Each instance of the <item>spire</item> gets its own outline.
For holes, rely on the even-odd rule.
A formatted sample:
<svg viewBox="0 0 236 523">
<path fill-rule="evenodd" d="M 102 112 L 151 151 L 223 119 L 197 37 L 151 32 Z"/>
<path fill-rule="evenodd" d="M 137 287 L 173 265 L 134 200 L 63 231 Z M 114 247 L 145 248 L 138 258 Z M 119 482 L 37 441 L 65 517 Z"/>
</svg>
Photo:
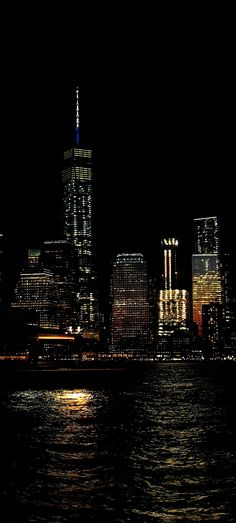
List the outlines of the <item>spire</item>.
<svg viewBox="0 0 236 523">
<path fill-rule="evenodd" d="M 77 86 L 76 91 L 76 144 L 78 145 L 80 141 L 80 129 L 79 112 L 79 89 Z"/>
</svg>

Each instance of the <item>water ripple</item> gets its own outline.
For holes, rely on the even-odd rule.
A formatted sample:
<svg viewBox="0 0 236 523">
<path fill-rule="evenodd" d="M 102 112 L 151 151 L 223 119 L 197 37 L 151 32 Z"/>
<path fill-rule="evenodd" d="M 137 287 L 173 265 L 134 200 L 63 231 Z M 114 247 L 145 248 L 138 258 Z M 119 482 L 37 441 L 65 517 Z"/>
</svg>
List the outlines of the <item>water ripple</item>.
<svg viewBox="0 0 236 523">
<path fill-rule="evenodd" d="M 145 366 L 139 377 L 122 390 L 112 389 L 73 389 L 2 391 L 0 404 L 1 424 L 0 439 L 1 478 L 0 482 L 2 507 L 7 511 L 7 521 L 38 522 L 96 521 L 109 522 L 158 522 L 162 523 L 214 521 L 221 522 L 234 522 L 236 451 L 236 416 L 235 409 L 236 391 L 235 366 L 219 366 L 212 364 L 164 364 Z"/>
</svg>

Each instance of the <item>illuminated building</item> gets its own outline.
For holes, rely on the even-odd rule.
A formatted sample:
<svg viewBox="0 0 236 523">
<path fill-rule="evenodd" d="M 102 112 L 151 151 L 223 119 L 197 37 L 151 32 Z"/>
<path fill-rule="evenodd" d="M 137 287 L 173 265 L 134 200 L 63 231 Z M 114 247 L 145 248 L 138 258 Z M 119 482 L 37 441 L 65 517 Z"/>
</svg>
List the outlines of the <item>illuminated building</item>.
<svg viewBox="0 0 236 523">
<path fill-rule="evenodd" d="M 157 284 L 156 277 L 153 276 L 149 278 L 148 285 L 148 290 L 149 312 L 149 318 L 150 338 L 150 342 L 155 343 L 156 340 L 157 330 Z"/>
<path fill-rule="evenodd" d="M 75 320 L 76 303 L 75 282 L 75 249 L 73 245 L 64 240 L 53 240 L 51 241 L 45 241 L 43 245 L 42 256 L 42 264 L 44 268 L 49 270 L 53 273 L 54 281 L 54 292 L 55 314 L 57 316 L 60 327 L 64 329 L 73 324 Z"/>
<path fill-rule="evenodd" d="M 217 346 L 222 340 L 223 334 L 223 307 L 221 303 L 215 303 L 211 302 L 211 303 L 202 305 L 202 335 L 206 340 L 211 342 L 213 348 Z"/>
<path fill-rule="evenodd" d="M 41 255 L 41 250 L 30 249 L 28 252 L 28 267 L 20 273 L 20 277 L 15 290 L 15 298 L 11 306 L 19 311 L 24 311 L 28 312 L 35 311 L 38 315 L 38 326 L 44 328 L 58 328 L 59 326 L 55 318 L 55 305 L 53 296 L 54 292 L 54 284 L 53 273 L 50 271 L 41 267 L 40 259 Z"/>
<path fill-rule="evenodd" d="M 118 254 L 113 265 L 112 290 L 112 317 L 111 334 L 112 348 L 117 351 L 126 352 L 138 351 L 145 347 L 148 340 L 149 322 L 148 285 L 146 264 L 142 254 L 130 253 L 132 254 Z"/>
<path fill-rule="evenodd" d="M 158 307 L 159 311 L 158 334 L 161 335 L 165 335 L 173 333 L 177 329 L 181 328 L 186 329 L 188 325 L 189 319 L 189 294 L 187 290 L 173 289 L 165 289 L 159 291 L 159 300 Z"/>
<path fill-rule="evenodd" d="M 176 253 L 178 246 L 178 240 L 174 238 L 169 238 L 162 241 L 164 264 L 164 289 L 168 290 L 177 288 L 177 274 L 176 257 Z"/>
<path fill-rule="evenodd" d="M 225 329 L 231 331 L 235 324 L 235 298 L 233 288 L 233 261 L 232 256 L 228 253 L 224 253 L 224 256 L 222 256 L 222 293 L 223 313 L 224 325 Z"/>
<path fill-rule="evenodd" d="M 186 329 L 189 322 L 189 294 L 187 290 L 181 289 L 178 288 L 178 277 L 176 261 L 176 257 L 178 245 L 178 240 L 174 238 L 167 238 L 162 241 L 163 255 L 163 283 L 164 289 L 159 291 L 158 310 L 158 335 L 163 336 L 172 334 L 177 329 Z"/>
<path fill-rule="evenodd" d="M 202 306 L 211 302 L 217 302 L 221 303 L 222 299 L 221 271 L 220 262 L 220 239 L 219 222 L 217 217 L 207 217 L 194 219 L 194 251 L 192 255 L 192 291 L 193 313 L 193 320 L 198 326 L 198 333 L 202 336 Z"/>
<path fill-rule="evenodd" d="M 233 269 L 234 261 L 231 253 L 225 253 L 222 257 L 222 293 L 223 315 L 223 332 L 225 348 L 230 348 L 232 345 L 232 339 L 235 338 L 236 328 L 236 305 L 234 289 L 233 280 Z M 227 349 L 225 353 L 227 354 Z"/>
<path fill-rule="evenodd" d="M 92 211 L 93 203 L 92 185 L 93 179 L 93 152 L 91 148 L 85 147 L 80 144 L 79 103 L 79 92 L 77 87 L 76 94 L 76 139 L 74 144 L 64 152 L 64 168 L 62 174 L 63 196 L 63 218 L 64 238 L 75 246 L 77 255 L 77 274 L 76 278 L 77 310 L 77 324 L 81 329 L 96 333 L 98 326 L 98 310 L 97 287 L 97 279 L 95 269 L 95 256 L 93 226 L 93 215 Z"/>
</svg>

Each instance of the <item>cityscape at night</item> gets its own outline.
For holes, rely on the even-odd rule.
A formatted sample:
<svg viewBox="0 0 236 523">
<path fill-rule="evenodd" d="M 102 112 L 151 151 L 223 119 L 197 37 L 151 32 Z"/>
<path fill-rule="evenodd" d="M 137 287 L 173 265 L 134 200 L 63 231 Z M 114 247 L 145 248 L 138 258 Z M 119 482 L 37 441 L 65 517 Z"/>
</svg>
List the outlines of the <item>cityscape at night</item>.
<svg viewBox="0 0 236 523">
<path fill-rule="evenodd" d="M 0 101 L 1 111 L 0 272 L 0 502 L 2 523 L 203 523 L 235 523 L 236 491 L 236 265 L 234 172 L 235 168 L 235 16 L 217 5 L 143 4 L 78 2 L 73 4 L 11 4 L 2 6 L 2 29 Z"/>
<path fill-rule="evenodd" d="M 224 222 L 221 216 L 196 217 L 192 219 L 190 237 L 185 239 L 186 251 L 183 238 L 171 237 L 172 230 L 168 230 L 158 246 L 158 237 L 154 239 L 147 235 L 147 239 L 156 242 L 155 249 L 157 253 L 155 271 L 153 260 L 145 260 L 145 253 L 132 250 L 133 240 L 129 247 L 127 234 L 124 242 L 127 252 L 119 252 L 113 240 L 113 248 L 116 254 L 105 272 L 106 260 L 102 256 L 96 229 L 96 219 L 99 194 L 95 193 L 95 164 L 93 148 L 83 141 L 83 127 L 80 122 L 81 104 L 79 88 L 77 85 L 68 102 L 74 109 L 70 144 L 64 148 L 64 158 L 61 173 L 56 221 L 55 233 L 59 236 L 48 237 L 33 247 L 28 244 L 20 270 L 15 275 L 14 287 L 10 285 L 14 280 L 9 271 L 7 235 L 1 234 L 1 283 L 2 287 L 1 306 L 1 358 L 20 357 L 31 360 L 35 363 L 39 360 L 125 358 L 160 360 L 236 359 L 236 314 L 233 284 L 233 254 L 223 242 Z M 66 344 L 66 335 L 74 334 L 74 355 L 72 343 Z M 107 235 L 112 235 L 112 225 L 106 224 Z M 38 343 L 41 335 L 46 335 L 47 343 Z M 34 198 L 34 193 L 26 195 L 29 199 Z M 190 257 L 193 262 L 189 272 Z M 120 202 L 120 214 L 122 214 L 122 202 Z M 59 344 L 60 335 L 65 335 Z M 98 250 L 101 258 L 98 263 Z M 44 223 L 45 234 L 48 229 Z M 52 207 L 53 214 L 56 208 Z"/>
</svg>

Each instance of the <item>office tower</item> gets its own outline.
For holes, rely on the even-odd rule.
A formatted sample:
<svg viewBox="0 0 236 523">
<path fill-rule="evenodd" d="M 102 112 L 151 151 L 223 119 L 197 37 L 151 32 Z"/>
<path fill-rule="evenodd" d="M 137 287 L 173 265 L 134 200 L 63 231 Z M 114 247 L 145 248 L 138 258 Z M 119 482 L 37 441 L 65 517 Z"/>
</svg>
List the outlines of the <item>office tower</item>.
<svg viewBox="0 0 236 523">
<path fill-rule="evenodd" d="M 211 302 L 211 303 L 202 305 L 202 334 L 205 339 L 210 342 L 213 348 L 216 348 L 223 339 L 223 307 L 221 303 Z"/>
<path fill-rule="evenodd" d="M 164 289 L 159 290 L 158 311 L 158 336 L 164 336 L 172 334 L 177 329 L 187 329 L 189 322 L 189 294 L 187 290 L 179 289 L 177 267 L 176 261 L 177 257 L 177 251 L 179 243 L 177 239 L 173 238 L 167 238 L 162 241 L 163 255 L 163 285 Z"/>
<path fill-rule="evenodd" d="M 139 352 L 145 350 L 148 341 L 149 325 L 148 285 L 146 264 L 142 254 L 131 253 L 129 254 L 118 254 L 113 265 L 112 290 L 112 317 L 111 336 L 112 348 L 119 352 Z"/>
<path fill-rule="evenodd" d="M 41 249 L 28 249 L 28 268 L 34 268 L 38 269 L 40 267 L 41 263 Z"/>
<path fill-rule="evenodd" d="M 189 322 L 189 294 L 187 290 L 175 289 L 163 289 L 165 290 L 160 290 L 159 295 L 158 311 L 159 311 L 158 331 L 158 335 L 168 335 L 173 333 L 177 329 L 187 329 Z"/>
<path fill-rule="evenodd" d="M 15 290 L 15 297 L 14 301 L 11 305 L 11 307 L 20 311 L 30 312 L 34 311 L 37 316 L 36 322 L 39 327 L 54 329 L 59 327 L 55 314 L 54 291 L 54 284 L 53 273 L 50 271 L 41 267 L 40 259 L 41 251 L 39 250 L 30 249 L 28 252 L 28 261 L 27 268 L 20 273 L 20 277 Z"/>
<path fill-rule="evenodd" d="M 233 262 L 232 255 L 228 253 L 224 253 L 222 257 L 222 264 L 221 268 L 222 274 L 222 294 L 223 314 L 224 324 L 226 328 L 231 329 L 233 322 L 235 325 L 235 297 L 233 289 Z"/>
<path fill-rule="evenodd" d="M 154 277 L 149 278 L 148 285 L 148 290 L 149 312 L 149 316 L 150 338 L 150 342 L 153 342 L 153 345 L 156 341 L 157 331 L 157 298 L 158 300 L 157 293 L 157 284 L 156 277 L 152 276 Z"/>
<path fill-rule="evenodd" d="M 222 294 L 223 316 L 223 332 L 225 348 L 227 347 L 230 348 L 232 344 L 232 339 L 235 339 L 236 327 L 236 305 L 234 288 L 233 281 L 233 267 L 234 263 L 233 261 L 232 254 L 228 253 L 224 253 L 222 257 Z"/>
<path fill-rule="evenodd" d="M 42 252 L 42 264 L 45 269 L 47 269 L 53 273 L 54 281 L 54 292 L 55 314 L 58 320 L 58 323 L 63 330 L 70 326 L 74 327 L 76 307 L 75 278 L 76 265 L 75 260 L 75 249 L 74 245 L 69 243 L 65 240 L 44 241 Z"/>
<path fill-rule="evenodd" d="M 168 290 L 177 288 L 177 273 L 176 258 L 176 254 L 178 246 L 178 240 L 174 238 L 167 238 L 162 241 L 163 252 L 164 264 L 164 275 L 163 273 L 164 281 L 164 289 Z"/>
<path fill-rule="evenodd" d="M 85 331 L 93 333 L 98 329 L 98 314 L 97 281 L 95 266 L 94 231 L 93 212 L 93 152 L 91 148 L 83 146 L 80 141 L 79 104 L 79 92 L 77 87 L 76 94 L 76 116 L 75 143 L 68 149 L 64 152 L 64 168 L 62 174 L 63 196 L 63 219 L 64 237 L 66 241 L 70 242 L 75 246 L 77 255 L 77 280 L 76 284 L 77 302 L 77 322 L 79 327 Z"/>
<path fill-rule="evenodd" d="M 198 333 L 202 336 L 202 306 L 211 302 L 217 302 L 221 303 L 222 299 L 221 271 L 220 262 L 220 232 L 219 221 L 217 217 L 207 217 L 194 219 L 194 250 L 192 256 L 192 292 L 193 314 L 193 320 L 198 326 Z"/>
</svg>

